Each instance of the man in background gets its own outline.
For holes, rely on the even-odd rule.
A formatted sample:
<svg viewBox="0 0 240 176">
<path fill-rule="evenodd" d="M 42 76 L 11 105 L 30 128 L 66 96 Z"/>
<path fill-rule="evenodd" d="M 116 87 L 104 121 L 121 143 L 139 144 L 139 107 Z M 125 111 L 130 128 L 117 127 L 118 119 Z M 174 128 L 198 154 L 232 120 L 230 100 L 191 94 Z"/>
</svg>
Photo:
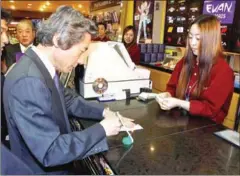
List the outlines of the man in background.
<svg viewBox="0 0 240 176">
<path fill-rule="evenodd" d="M 5 48 L 5 52 L 6 54 L 4 60 L 5 58 L 6 67 L 8 68 L 13 64 L 15 63 L 17 58 L 20 53 L 21 56 L 21 53 L 25 53 L 25 52 L 29 47 L 33 46 L 33 42 L 35 38 L 35 32 L 33 24 L 31 20 L 28 20 L 24 19 L 19 22 L 17 26 L 17 38 L 19 42 L 20 43 L 15 44 L 11 44 L 6 46 Z"/>
<path fill-rule="evenodd" d="M 106 34 L 106 30 L 107 28 L 105 23 L 98 23 L 98 38 L 97 36 L 94 40 L 93 38 L 93 41 L 99 41 L 103 42 L 110 41 L 110 39 Z"/>
</svg>

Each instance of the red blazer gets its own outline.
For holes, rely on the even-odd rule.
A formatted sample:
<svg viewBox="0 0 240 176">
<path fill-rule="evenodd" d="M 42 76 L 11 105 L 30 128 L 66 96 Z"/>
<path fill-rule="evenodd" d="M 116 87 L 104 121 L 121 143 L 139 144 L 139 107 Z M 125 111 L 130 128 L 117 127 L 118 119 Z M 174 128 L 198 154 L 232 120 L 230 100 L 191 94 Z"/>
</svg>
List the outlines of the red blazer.
<svg viewBox="0 0 240 176">
<path fill-rule="evenodd" d="M 208 84 L 200 94 L 200 96 L 198 99 L 194 99 L 192 95 L 193 90 L 195 87 L 197 79 L 199 72 L 199 68 L 197 64 L 193 67 L 191 78 L 190 76 L 190 81 L 187 88 L 187 92 L 189 93 L 190 108 L 189 113 L 193 115 L 202 116 L 206 117 L 211 119 L 217 123 L 222 123 L 227 115 L 231 100 L 234 89 L 234 78 L 233 71 L 225 61 L 224 59 L 219 57 L 217 61 L 213 66 L 209 74 L 210 80 Z M 166 91 L 170 93 L 175 98 L 177 84 L 179 80 L 180 73 L 183 66 L 183 59 L 177 63 L 175 68 L 167 85 Z"/>
<path fill-rule="evenodd" d="M 137 44 L 137 43 L 133 45 L 128 48 L 127 49 L 130 56 L 133 62 L 137 65 L 141 64 L 140 63 L 140 50 Z"/>
</svg>

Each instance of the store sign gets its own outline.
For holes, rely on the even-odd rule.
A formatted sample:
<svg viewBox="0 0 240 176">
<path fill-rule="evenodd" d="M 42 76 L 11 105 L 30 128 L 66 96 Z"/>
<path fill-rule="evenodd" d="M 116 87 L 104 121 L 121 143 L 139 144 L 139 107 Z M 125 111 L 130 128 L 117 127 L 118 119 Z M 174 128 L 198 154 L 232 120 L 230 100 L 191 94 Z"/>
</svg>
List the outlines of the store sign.
<svg viewBox="0 0 240 176">
<path fill-rule="evenodd" d="M 235 0 L 224 0 L 226 1 L 212 0 L 213 1 L 206 0 L 205 2 L 204 0 L 203 14 L 211 14 L 217 16 L 219 20 L 220 20 L 222 24 L 232 24 L 234 16 L 235 8 L 235 4 L 236 4 Z"/>
<path fill-rule="evenodd" d="M 94 11 L 107 8 L 119 5 L 121 2 L 121 0 L 107 0 L 101 1 L 103 0 L 99 0 L 91 2 L 90 7 L 90 11 Z"/>
</svg>

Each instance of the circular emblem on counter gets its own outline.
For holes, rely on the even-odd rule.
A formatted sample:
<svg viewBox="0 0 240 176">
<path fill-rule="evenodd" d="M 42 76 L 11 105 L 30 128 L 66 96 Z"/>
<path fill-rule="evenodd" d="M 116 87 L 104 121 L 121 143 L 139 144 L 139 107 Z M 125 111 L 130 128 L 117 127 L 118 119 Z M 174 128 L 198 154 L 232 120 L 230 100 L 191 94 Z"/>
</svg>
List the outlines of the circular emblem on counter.
<svg viewBox="0 0 240 176">
<path fill-rule="evenodd" d="M 103 78 L 97 78 L 93 83 L 92 88 L 93 86 L 93 90 L 98 94 L 101 94 L 105 92 L 107 90 L 108 86 L 108 82 Z"/>
</svg>

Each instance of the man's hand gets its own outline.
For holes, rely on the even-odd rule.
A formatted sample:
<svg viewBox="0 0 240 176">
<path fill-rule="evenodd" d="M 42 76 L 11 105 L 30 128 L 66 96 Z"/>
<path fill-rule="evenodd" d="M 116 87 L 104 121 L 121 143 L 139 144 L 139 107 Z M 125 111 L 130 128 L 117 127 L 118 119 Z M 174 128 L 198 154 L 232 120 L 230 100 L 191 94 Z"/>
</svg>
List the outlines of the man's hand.
<svg viewBox="0 0 240 176">
<path fill-rule="evenodd" d="M 119 113 L 117 115 L 117 113 L 112 111 L 108 108 L 106 108 L 105 110 L 104 108 L 103 116 L 105 119 L 109 119 L 110 117 L 110 119 L 115 118 L 119 120 L 119 119 L 118 115 L 120 115 L 124 126 L 128 128 L 132 128 L 136 125 L 132 122 L 135 120 L 121 116 Z"/>
<path fill-rule="evenodd" d="M 106 135 L 106 136 L 110 136 L 117 135 L 119 133 L 121 126 L 121 125 L 120 121 L 116 118 L 105 118 L 105 119 L 100 122 L 100 123 L 103 127 L 105 131 Z"/>
</svg>

